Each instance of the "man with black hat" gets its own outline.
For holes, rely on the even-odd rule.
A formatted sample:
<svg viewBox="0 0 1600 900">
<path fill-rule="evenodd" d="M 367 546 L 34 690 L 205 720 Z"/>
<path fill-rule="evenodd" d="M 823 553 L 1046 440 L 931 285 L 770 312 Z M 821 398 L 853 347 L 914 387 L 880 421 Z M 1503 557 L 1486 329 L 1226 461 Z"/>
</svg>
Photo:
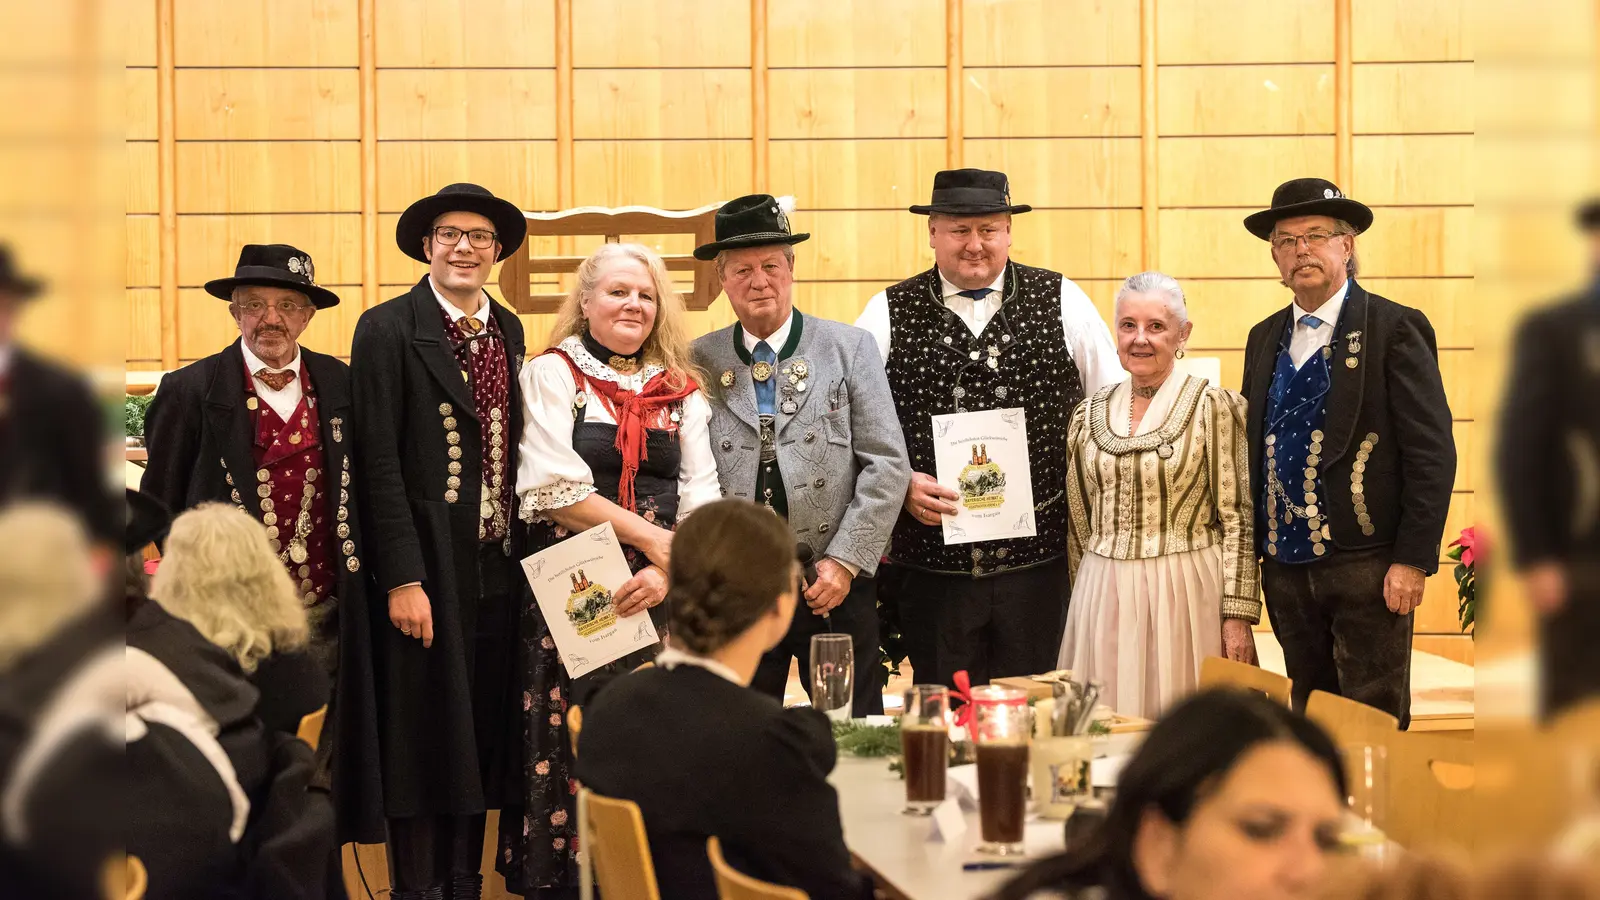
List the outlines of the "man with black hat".
<svg viewBox="0 0 1600 900">
<path fill-rule="evenodd" d="M 1251 328 L 1245 352 L 1243 391 L 1249 403 L 1248 430 L 1264 595 L 1275 635 L 1282 646 L 1296 708 L 1302 709 L 1313 689 L 1344 696 L 1396 715 L 1403 729 L 1409 721 L 1412 612 L 1422 601 L 1425 578 L 1437 570 L 1456 464 L 1450 413 L 1439 370 L 1434 330 L 1423 313 L 1368 292 L 1354 280 L 1358 270 L 1355 237 L 1372 225 L 1373 212 L 1321 178 L 1298 178 L 1277 187 L 1270 207 L 1243 220 L 1248 232 L 1267 242 L 1284 285 L 1293 291 L 1293 303 Z"/>
<path fill-rule="evenodd" d="M 91 387 L 81 376 L 32 353 L 15 341 L 15 326 L 25 306 L 41 294 L 44 283 L 17 271 L 9 247 L 0 243 L 0 506 L 24 499 L 47 500 L 63 504 L 77 514 L 96 541 L 108 548 L 116 544 L 122 525 L 114 496 L 107 483 L 104 412 Z"/>
<path fill-rule="evenodd" d="M 515 459 L 522 419 L 517 375 L 524 355 L 524 333 L 515 312 L 496 302 L 483 290 L 494 264 L 520 248 L 527 229 L 522 211 L 476 184 L 453 184 L 412 204 L 399 219 L 395 236 L 402 251 L 430 268 L 411 291 L 366 311 L 357 323 L 351 357 L 366 494 L 373 576 L 388 600 L 372 609 L 372 662 L 376 676 L 390 862 L 396 898 L 477 898 L 486 809 L 517 806 L 520 787 L 520 701 L 516 675 L 520 571 L 511 545 Z"/>
<path fill-rule="evenodd" d="M 975 684 L 997 677 L 1038 673 L 1053 669 L 1069 593 L 1066 553 L 1068 519 L 1064 494 L 1067 424 L 1075 406 L 1099 387 L 1125 379 L 1109 331 L 1084 292 L 1060 273 L 1010 261 L 1011 218 L 1032 208 L 1011 203 L 1007 178 L 1000 172 L 961 168 L 936 174 L 930 204 L 910 207 L 912 213 L 926 216 L 936 266 L 874 295 L 856 324 L 872 333 L 884 357 L 913 472 L 889 551 L 893 583 L 905 645 L 919 680 L 950 683 L 954 672 L 966 669 Z M 957 492 L 935 481 L 933 415 L 1013 407 L 1025 409 L 1037 533 L 1034 537 L 945 545 L 940 527 L 943 515 L 955 515 Z"/>
<path fill-rule="evenodd" d="M 715 383 L 706 392 L 712 408 L 711 441 L 724 496 L 748 498 L 768 506 L 789 522 L 798 542 L 811 552 L 804 596 L 810 615 L 796 615 L 783 642 L 764 655 L 750 686 L 782 701 L 792 659 L 808 667 L 812 635 L 831 632 L 850 634 L 854 647 L 853 708 L 856 715 L 882 712 L 878 618 L 873 578 L 909 482 L 907 455 L 881 360 L 870 335 L 859 328 L 802 314 L 793 307 L 794 246 L 810 235 L 792 233 L 783 204 L 769 194 L 756 194 L 728 202 L 716 213 L 716 241 L 696 248 L 695 257 L 715 263 L 738 322 L 693 342 L 693 358 Z"/>
<path fill-rule="evenodd" d="M 1600 469 L 1600 365 L 1600 199 L 1590 199 L 1579 208 L 1576 223 L 1590 243 L 1591 282 L 1586 289 L 1527 316 L 1519 325 L 1513 347 L 1513 366 L 1502 413 L 1496 457 L 1513 567 L 1520 573 L 1526 595 L 1539 617 L 1541 714 L 1548 717 L 1600 692 L 1600 655 L 1593 651 L 1600 629 Z"/>
</svg>

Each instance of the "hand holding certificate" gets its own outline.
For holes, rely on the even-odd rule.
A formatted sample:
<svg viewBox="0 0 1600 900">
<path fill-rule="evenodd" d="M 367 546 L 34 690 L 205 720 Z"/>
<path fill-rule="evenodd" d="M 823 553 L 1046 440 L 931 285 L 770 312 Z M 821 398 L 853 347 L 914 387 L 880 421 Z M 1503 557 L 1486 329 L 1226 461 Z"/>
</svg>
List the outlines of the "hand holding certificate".
<svg viewBox="0 0 1600 900">
<path fill-rule="evenodd" d="M 570 678 L 575 679 L 657 641 L 657 635 L 650 617 L 644 610 L 625 617 L 618 617 L 615 591 L 633 577 L 611 525 L 608 521 L 522 560 L 521 564 Z"/>
<path fill-rule="evenodd" d="M 940 485 L 956 490 L 958 514 L 942 516 L 945 544 L 956 544 L 1036 535 L 1030 464 L 1024 409 L 1015 408 L 932 416 L 937 479 Z"/>
</svg>

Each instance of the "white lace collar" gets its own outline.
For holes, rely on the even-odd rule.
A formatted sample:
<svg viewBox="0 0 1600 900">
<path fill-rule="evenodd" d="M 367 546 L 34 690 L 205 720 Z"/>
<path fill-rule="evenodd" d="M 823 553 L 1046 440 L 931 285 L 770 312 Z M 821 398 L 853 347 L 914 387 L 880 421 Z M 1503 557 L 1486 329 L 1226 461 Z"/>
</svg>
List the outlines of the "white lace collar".
<svg viewBox="0 0 1600 900">
<path fill-rule="evenodd" d="M 652 378 L 664 371 L 662 366 L 653 363 L 643 366 L 640 371 L 632 375 L 625 375 L 618 372 L 589 352 L 580 336 L 574 335 L 563 339 L 558 346 L 577 366 L 586 375 L 593 379 L 615 383 L 625 389 L 637 392 Z"/>
<path fill-rule="evenodd" d="M 732 668 L 716 660 L 693 654 L 669 646 L 658 654 L 655 661 L 659 667 L 670 670 L 680 665 L 686 665 L 702 668 L 731 682 L 745 687 L 745 683 Z"/>
</svg>

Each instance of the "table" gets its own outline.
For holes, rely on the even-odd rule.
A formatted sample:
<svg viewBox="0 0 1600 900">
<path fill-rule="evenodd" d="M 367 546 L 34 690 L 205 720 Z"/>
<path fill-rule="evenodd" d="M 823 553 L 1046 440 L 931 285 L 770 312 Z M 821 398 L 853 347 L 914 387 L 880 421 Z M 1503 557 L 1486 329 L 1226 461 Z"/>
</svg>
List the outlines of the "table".
<svg viewBox="0 0 1600 900">
<path fill-rule="evenodd" d="M 1015 874 L 1016 869 L 966 872 L 961 865 L 976 858 L 974 849 L 981 837 L 977 811 L 966 812 L 967 830 L 958 842 L 950 843 L 928 840 L 933 826 L 930 818 L 904 815 L 904 782 L 888 768 L 888 760 L 841 757 L 830 780 L 837 790 L 846 844 L 861 867 L 869 871 L 887 894 L 905 900 L 974 900 L 984 897 Z M 1024 833 L 1028 861 L 1059 853 L 1064 847 L 1064 823 L 1058 819 L 1029 821 Z M 1118 755 L 1130 753 L 1143 734 L 1110 735 L 1097 750 L 1097 755 Z"/>
</svg>

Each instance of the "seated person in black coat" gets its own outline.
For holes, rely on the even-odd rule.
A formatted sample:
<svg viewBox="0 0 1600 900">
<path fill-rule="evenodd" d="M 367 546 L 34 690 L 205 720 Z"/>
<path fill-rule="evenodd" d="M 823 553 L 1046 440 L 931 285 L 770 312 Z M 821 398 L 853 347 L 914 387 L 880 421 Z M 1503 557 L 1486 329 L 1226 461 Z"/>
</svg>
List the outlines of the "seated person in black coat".
<svg viewBox="0 0 1600 900">
<path fill-rule="evenodd" d="M 767 509 L 744 500 L 721 500 L 700 508 L 679 527 L 670 564 L 670 648 L 659 655 L 657 667 L 619 678 L 599 691 L 586 711 L 577 760 L 578 780 L 601 795 L 635 801 L 641 808 L 663 900 L 718 897 L 706 850 L 707 837 L 718 836 L 731 865 L 754 877 L 803 890 L 814 900 L 872 897 L 870 881 L 850 868 L 835 791 L 826 779 L 837 759 L 830 726 L 824 715 L 810 709 L 784 710 L 776 701 L 747 687 L 763 654 L 784 638 L 794 611 L 799 570 L 794 560 L 795 540 L 784 523 Z"/>
</svg>

